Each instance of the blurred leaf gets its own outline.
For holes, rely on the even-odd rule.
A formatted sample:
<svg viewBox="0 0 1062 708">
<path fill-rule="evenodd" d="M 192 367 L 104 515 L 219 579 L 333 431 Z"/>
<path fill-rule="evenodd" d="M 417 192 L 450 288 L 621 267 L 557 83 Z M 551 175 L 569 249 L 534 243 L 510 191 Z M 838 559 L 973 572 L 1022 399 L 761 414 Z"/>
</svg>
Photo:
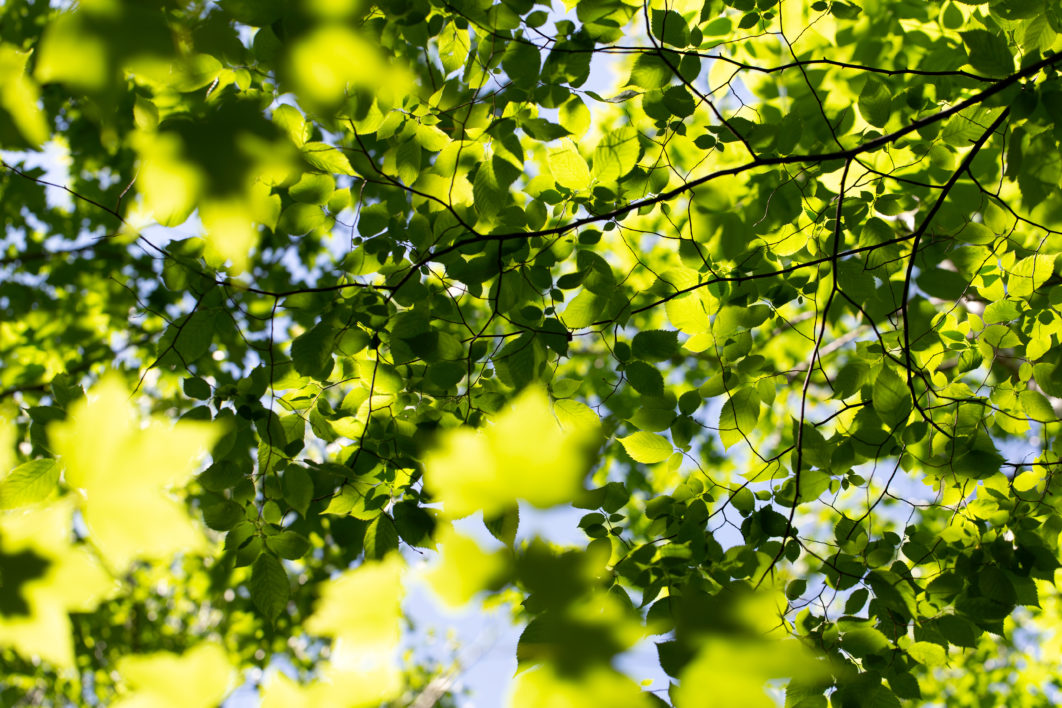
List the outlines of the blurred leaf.
<svg viewBox="0 0 1062 708">
<path fill-rule="evenodd" d="M 64 467 L 66 483 L 82 494 L 81 511 L 91 540 L 114 570 L 121 572 L 136 558 L 168 560 L 176 552 L 197 550 L 204 547 L 203 536 L 182 505 L 170 497 L 167 490 L 188 482 L 194 472 L 197 452 L 206 450 L 217 438 L 222 430 L 207 423 L 182 422 L 175 425 L 155 418 L 142 428 L 140 415 L 130 402 L 128 392 L 118 378 L 112 376 L 104 379 L 83 399 L 72 406 L 69 421 L 49 425 L 49 436 Z M 146 537 L 142 530 L 147 526 L 153 532 Z"/>
<path fill-rule="evenodd" d="M 537 507 L 549 507 L 569 501 L 578 495 L 586 469 L 585 444 L 592 432 L 584 428 L 563 430 L 555 420 L 545 393 L 539 388 L 529 387 L 516 399 L 511 408 L 498 416 L 490 426 L 480 430 L 461 428 L 450 431 L 441 440 L 438 447 L 425 457 L 425 486 L 443 502 L 443 513 L 450 518 L 460 518 L 479 510 L 489 517 L 506 510 L 521 499 Z"/>
</svg>

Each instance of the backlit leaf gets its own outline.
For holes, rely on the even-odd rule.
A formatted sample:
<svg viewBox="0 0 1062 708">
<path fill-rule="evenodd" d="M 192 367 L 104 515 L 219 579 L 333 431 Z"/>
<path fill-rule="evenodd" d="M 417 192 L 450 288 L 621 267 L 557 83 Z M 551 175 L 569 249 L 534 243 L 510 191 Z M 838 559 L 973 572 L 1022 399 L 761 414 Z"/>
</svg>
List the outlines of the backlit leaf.
<svg viewBox="0 0 1062 708">
<path fill-rule="evenodd" d="M 145 706 L 161 708 L 176 708 L 181 705 L 190 708 L 210 708 L 219 704 L 236 685 L 237 673 L 221 645 L 210 643 L 203 643 L 181 654 L 166 652 L 142 655 L 126 655 L 119 660 L 117 670 L 132 691 L 113 704 L 117 708 L 139 708 Z"/>
<path fill-rule="evenodd" d="M 0 478 L 0 509 L 13 509 L 41 502 L 53 494 L 57 489 L 60 470 L 54 459 L 40 459 L 24 463 Z"/>
<path fill-rule="evenodd" d="M 885 423 L 893 427 L 906 420 L 913 407 L 911 395 L 906 382 L 890 368 L 884 367 L 876 378 L 873 388 L 873 398 L 874 410 Z"/>
<path fill-rule="evenodd" d="M 588 165 L 571 141 L 566 141 L 559 147 L 548 149 L 548 162 L 550 171 L 558 185 L 574 191 L 580 191 L 588 188 L 591 182 L 591 175 Z"/>
<path fill-rule="evenodd" d="M 488 553 L 482 550 L 474 540 L 445 527 L 439 539 L 441 559 L 432 569 L 425 572 L 424 578 L 431 588 L 448 606 L 456 608 L 466 605 L 479 591 L 498 586 L 508 570 L 508 564 L 503 551 Z"/>
<path fill-rule="evenodd" d="M 161 419 L 152 419 L 142 428 L 140 415 L 129 400 L 128 392 L 116 376 L 103 379 L 85 398 L 72 405 L 69 421 L 50 425 L 49 435 L 65 470 L 65 481 L 81 495 L 80 507 L 91 540 L 114 570 L 123 571 L 135 558 L 166 559 L 181 551 L 194 551 L 204 548 L 203 536 L 180 502 L 170 494 L 190 480 L 195 470 L 197 457 L 210 446 L 222 431 L 218 427 L 203 423 L 182 422 L 174 425 Z M 147 524 L 155 531 L 147 536 L 142 532 Z"/>
<path fill-rule="evenodd" d="M 499 513 L 522 499 L 537 507 L 547 507 L 570 501 L 580 492 L 586 468 L 584 446 L 591 432 L 584 428 L 562 429 L 554 417 L 545 393 L 537 387 L 528 387 L 508 410 L 499 415 L 492 423 L 480 430 L 461 428 L 448 432 L 425 460 L 425 484 L 443 503 L 444 513 L 451 518 L 460 518 L 480 509 L 488 516 Z"/>
<path fill-rule="evenodd" d="M 280 560 L 270 552 L 262 552 L 252 566 L 249 586 L 251 598 L 255 606 L 269 622 L 273 622 L 284 608 L 290 595 L 290 587 L 287 575 Z"/>
<path fill-rule="evenodd" d="M 653 464 L 661 462 L 669 458 L 674 453 L 674 447 L 665 437 L 651 432 L 639 431 L 619 440 L 633 460 L 646 464 Z"/>
</svg>

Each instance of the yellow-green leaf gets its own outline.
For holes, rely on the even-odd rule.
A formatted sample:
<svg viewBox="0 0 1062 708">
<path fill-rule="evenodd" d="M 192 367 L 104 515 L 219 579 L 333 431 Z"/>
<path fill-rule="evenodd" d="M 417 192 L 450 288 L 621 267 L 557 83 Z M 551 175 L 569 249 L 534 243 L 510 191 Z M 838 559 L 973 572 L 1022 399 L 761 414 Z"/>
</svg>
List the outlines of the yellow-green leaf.
<svg viewBox="0 0 1062 708">
<path fill-rule="evenodd" d="M 602 183 L 609 183 L 614 182 L 632 170 L 636 164 L 640 151 L 637 131 L 628 125 L 618 130 L 607 133 L 601 140 L 594 152 L 594 173 L 598 181 Z"/>
<path fill-rule="evenodd" d="M 129 392 L 115 374 L 102 379 L 86 398 L 72 405 L 68 421 L 50 425 L 49 435 L 65 470 L 65 481 L 79 493 L 81 511 L 92 542 L 114 571 L 123 571 L 134 559 L 167 560 L 177 552 L 202 550 L 207 546 L 199 526 L 189 515 L 184 504 L 171 494 L 189 481 L 196 470 L 198 459 L 220 434 L 220 427 L 204 423 L 180 422 L 175 425 L 157 416 L 143 426 L 140 415 L 129 399 Z"/>
<path fill-rule="evenodd" d="M 455 608 L 465 606 L 478 592 L 497 588 L 509 567 L 508 559 L 503 551 L 486 552 L 472 539 L 457 532 L 447 525 L 438 536 L 441 558 L 433 567 L 424 573 L 424 579 L 436 594 L 448 605 Z"/>
<path fill-rule="evenodd" d="M 674 453 L 674 448 L 670 441 L 658 434 L 644 431 L 638 431 L 619 440 L 630 457 L 636 461 L 646 464 L 653 464 L 661 462 L 669 458 Z"/>
<path fill-rule="evenodd" d="M 570 140 L 566 140 L 558 147 L 549 149 L 547 154 L 550 171 L 558 185 L 574 191 L 579 191 L 587 189 L 591 182 L 591 175 L 588 165 Z"/>
<path fill-rule="evenodd" d="M 1043 479 L 1043 474 L 1030 470 L 1021 473 L 1014 478 L 1013 483 L 1014 490 L 1020 492 L 1028 492 L 1036 488 Z"/>
<path fill-rule="evenodd" d="M 37 85 L 26 73 L 26 66 L 30 53 L 19 51 L 9 45 L 0 45 L 0 105 L 9 115 L 22 136 L 31 147 L 38 147 L 48 139 L 49 131 L 45 115 L 39 105 L 39 91 Z"/>
<path fill-rule="evenodd" d="M 401 603 L 404 596 L 403 580 L 404 563 L 396 553 L 381 561 L 365 563 L 325 582 L 321 588 L 319 599 L 313 613 L 306 622 L 306 630 L 315 635 L 334 638 L 348 637 L 367 651 L 389 652 L 397 646 L 400 638 Z"/>
<path fill-rule="evenodd" d="M 19 573 L 14 579 L 9 571 L 0 589 L 4 610 L 0 614 L 0 645 L 13 648 L 26 659 L 39 658 L 57 667 L 74 668 L 74 651 L 69 612 L 89 612 L 118 586 L 85 546 L 72 544 L 74 509 L 72 499 L 66 498 L 30 512 L 0 515 L 0 554 L 18 565 Z"/>
<path fill-rule="evenodd" d="M 580 493 L 588 461 L 585 446 L 593 437 L 591 426 L 574 426 L 566 430 L 558 424 L 545 393 L 539 386 L 530 386 L 516 399 L 510 409 L 497 416 L 493 422 L 482 429 L 458 428 L 443 435 L 438 447 L 425 456 L 425 484 L 428 490 L 442 502 L 444 515 L 458 519 L 479 510 L 487 517 L 495 516 L 523 499 L 536 507 L 547 507 L 571 501 Z"/>
<path fill-rule="evenodd" d="M 118 660 L 117 671 L 132 691 L 111 705 L 115 708 L 211 708 L 220 704 L 236 685 L 238 674 L 223 647 L 213 643 L 203 643 L 180 655 L 170 652 L 162 652 L 146 655 L 127 655 Z"/>
<path fill-rule="evenodd" d="M 57 490 L 59 475 L 59 467 L 53 459 L 40 459 L 25 463 L 11 471 L 0 479 L 0 509 L 13 509 L 37 503 L 44 500 Z"/>
<path fill-rule="evenodd" d="M 583 673 L 568 675 L 547 664 L 529 669 L 518 674 L 510 690 L 507 704 L 508 708 L 539 708 L 546 706 L 553 708 L 584 708 L 588 706 L 622 706 L 626 708 L 649 708 L 654 705 L 633 680 L 610 667 L 597 665 Z"/>
</svg>

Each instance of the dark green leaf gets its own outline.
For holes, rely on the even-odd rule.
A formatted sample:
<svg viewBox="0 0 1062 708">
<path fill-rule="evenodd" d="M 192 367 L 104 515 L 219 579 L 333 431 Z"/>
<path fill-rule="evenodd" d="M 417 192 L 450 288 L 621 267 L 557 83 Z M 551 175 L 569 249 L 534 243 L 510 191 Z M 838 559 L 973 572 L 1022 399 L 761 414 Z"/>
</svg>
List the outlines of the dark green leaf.
<svg viewBox="0 0 1062 708">
<path fill-rule="evenodd" d="M 290 465 L 285 469 L 282 479 L 282 486 L 285 501 L 301 515 L 305 517 L 313 496 L 314 487 L 310 475 L 304 468 L 298 465 Z"/>
<path fill-rule="evenodd" d="M 392 510 L 396 530 L 401 539 L 411 546 L 416 547 L 433 547 L 432 537 L 436 527 L 435 518 L 426 510 L 413 501 L 404 501 L 395 505 Z"/>
<path fill-rule="evenodd" d="M 326 378 L 332 366 L 331 355 L 330 351 L 334 336 L 334 331 L 330 323 L 320 322 L 313 327 L 294 339 L 291 346 L 292 361 L 296 369 L 301 375 L 321 379 Z"/>
<path fill-rule="evenodd" d="M 644 395 L 653 396 L 663 396 L 663 377 L 657 369 L 642 361 L 633 361 L 627 367 L 625 373 L 629 381 L 636 391 Z"/>
<path fill-rule="evenodd" d="M 662 361 L 676 355 L 679 350 L 677 332 L 661 330 L 650 330 L 637 333 L 631 343 L 632 355 L 644 361 L 653 362 Z"/>
<path fill-rule="evenodd" d="M 290 595 L 290 587 L 288 577 L 280 560 L 270 552 L 261 552 L 252 565 L 249 587 L 251 599 L 255 606 L 269 622 L 273 623 L 284 608 Z"/>
<path fill-rule="evenodd" d="M 891 108 L 892 96 L 887 87 L 880 81 L 870 76 L 861 90 L 858 101 L 859 110 L 867 122 L 876 127 L 883 128 L 888 121 L 891 114 Z"/>
<path fill-rule="evenodd" d="M 304 536 L 294 531 L 286 530 L 275 536 L 267 536 L 265 539 L 266 546 L 275 552 L 282 558 L 289 560 L 297 560 L 302 558 L 310 548 L 310 543 Z"/>
<path fill-rule="evenodd" d="M 960 33 L 968 52 L 969 64 L 976 70 L 990 76 L 1006 76 L 1013 72 L 1014 68 L 1013 55 L 1005 39 L 999 34 L 980 29 L 974 29 Z"/>
<path fill-rule="evenodd" d="M 381 514 L 376 517 L 366 530 L 364 544 L 366 558 L 378 560 L 384 558 L 389 553 L 398 550 L 399 542 L 399 536 L 394 522 L 388 514 Z"/>
</svg>

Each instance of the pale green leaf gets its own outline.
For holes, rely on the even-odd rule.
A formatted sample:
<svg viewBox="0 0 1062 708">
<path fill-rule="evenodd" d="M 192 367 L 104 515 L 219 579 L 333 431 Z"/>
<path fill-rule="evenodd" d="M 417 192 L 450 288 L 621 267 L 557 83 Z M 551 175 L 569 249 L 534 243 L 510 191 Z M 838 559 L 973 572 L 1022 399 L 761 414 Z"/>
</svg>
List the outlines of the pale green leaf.
<svg viewBox="0 0 1062 708">
<path fill-rule="evenodd" d="M 0 479 L 0 509 L 13 509 L 34 504 L 45 500 L 57 491 L 60 468 L 53 459 L 38 459 L 23 464 L 8 473 Z"/>
<path fill-rule="evenodd" d="M 666 438 L 659 434 L 643 431 L 639 431 L 618 439 L 630 457 L 636 461 L 646 464 L 656 464 L 669 458 L 674 452 L 674 447 Z"/>
<path fill-rule="evenodd" d="M 499 415 L 483 429 L 458 428 L 443 435 L 438 447 L 425 457 L 425 486 L 443 502 L 445 516 L 457 519 L 481 509 L 488 518 L 502 512 L 522 499 L 537 507 L 547 507 L 571 501 L 579 494 L 587 467 L 586 444 L 594 438 L 593 425 L 579 425 L 564 429 L 555 419 L 545 392 L 531 385 L 517 398 L 509 409 Z"/>
<path fill-rule="evenodd" d="M 559 147 L 551 148 L 547 151 L 549 168 L 558 185 L 574 191 L 579 191 L 587 189 L 591 182 L 591 174 L 588 166 L 573 142 L 569 140 L 563 142 Z"/>
<path fill-rule="evenodd" d="M 205 541 L 198 526 L 188 514 L 185 505 L 170 496 L 169 490 L 189 482 L 196 468 L 197 456 L 206 450 L 222 431 L 219 427 L 204 423 L 182 422 L 175 425 L 161 419 L 152 419 L 146 427 L 142 426 L 140 414 L 130 401 L 128 391 L 115 375 L 104 379 L 70 409 L 69 421 L 50 425 L 49 436 L 64 467 L 66 483 L 82 495 L 81 508 L 90 539 L 113 569 L 123 571 L 135 558 L 168 559 L 176 552 L 202 550 Z M 144 534 L 144 528 L 152 528 L 152 534 Z"/>
<path fill-rule="evenodd" d="M 144 655 L 128 654 L 118 659 L 116 670 L 131 691 L 112 704 L 114 708 L 177 708 L 182 705 L 191 708 L 213 708 L 221 703 L 237 683 L 238 674 L 225 649 L 214 643 L 202 643 L 180 655 L 169 652 L 158 652 Z"/>
<path fill-rule="evenodd" d="M 424 573 L 424 579 L 436 594 L 450 607 L 457 608 L 464 606 L 479 592 L 498 588 L 509 569 L 508 560 L 504 551 L 486 552 L 472 539 L 455 531 L 450 527 L 445 526 L 438 540 L 441 558 L 435 565 Z"/>
<path fill-rule="evenodd" d="M 331 174 L 356 175 L 347 157 L 336 148 L 322 142 L 307 142 L 302 147 L 302 157 L 311 168 L 320 172 Z"/>
<path fill-rule="evenodd" d="M 884 367 L 876 378 L 872 391 L 872 398 L 874 410 L 885 423 L 890 426 L 895 426 L 905 421 L 913 408 L 912 398 L 906 381 L 889 367 Z"/>
<path fill-rule="evenodd" d="M 599 183 L 612 183 L 623 177 L 632 170 L 637 163 L 640 151 L 640 146 L 637 133 L 632 127 L 627 126 L 605 134 L 594 150 L 594 176 Z"/>
</svg>

